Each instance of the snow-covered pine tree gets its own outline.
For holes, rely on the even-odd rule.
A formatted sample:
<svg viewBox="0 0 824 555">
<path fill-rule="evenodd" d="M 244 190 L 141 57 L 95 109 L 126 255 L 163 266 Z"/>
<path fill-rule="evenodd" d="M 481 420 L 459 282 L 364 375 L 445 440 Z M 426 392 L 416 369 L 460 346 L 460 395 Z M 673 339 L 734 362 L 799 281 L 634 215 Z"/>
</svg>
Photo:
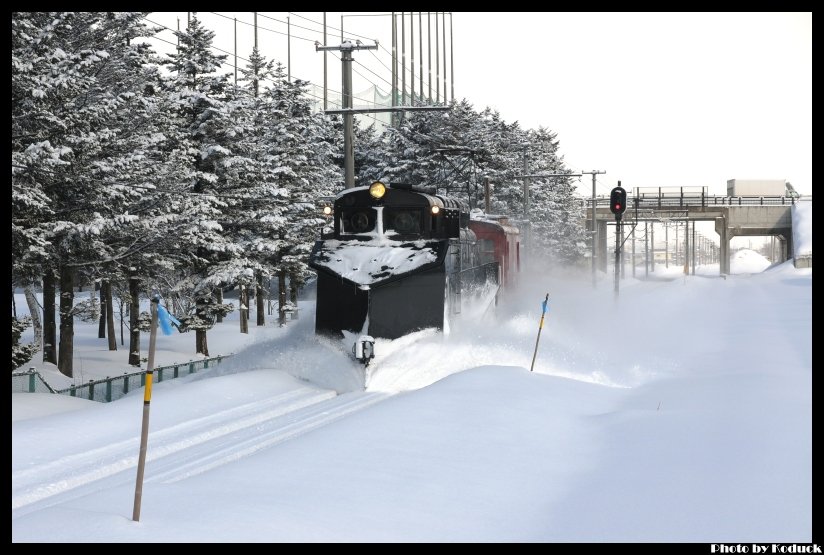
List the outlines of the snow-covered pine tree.
<svg viewBox="0 0 824 555">
<path fill-rule="evenodd" d="M 311 104 L 306 94 L 307 84 L 300 80 L 288 81 L 283 64 L 276 64 L 273 76 L 273 84 L 264 94 L 271 107 L 264 140 L 267 161 L 275 178 L 274 183 L 287 194 L 287 207 L 279 226 L 273 221 L 271 238 L 265 248 L 273 255 L 268 259 L 278 276 L 280 321 L 287 307 L 287 276 L 291 276 L 293 287 L 299 286 L 310 272 L 306 264 L 311 247 L 319 235 L 324 221 L 320 213 L 319 199 L 333 195 L 341 177 L 332 159 L 340 151 L 324 138 L 329 129 L 322 116 L 311 114 Z"/>
<path fill-rule="evenodd" d="M 532 178 L 530 185 L 530 204 L 529 217 L 532 233 L 531 255 L 543 258 L 555 265 L 573 265 L 582 261 L 586 248 L 587 233 L 584 227 L 585 216 L 583 210 L 583 204 L 575 196 L 576 191 L 574 177 L 548 177 L 546 178 Z M 563 160 L 558 157 L 557 153 L 559 145 L 556 134 L 540 126 L 537 130 L 529 130 L 527 139 L 530 145 L 530 171 L 536 174 L 572 172 L 563 166 Z"/>
<path fill-rule="evenodd" d="M 180 43 L 176 52 L 168 55 L 167 66 L 173 73 L 165 93 L 170 106 L 170 113 L 176 124 L 177 136 L 170 137 L 165 166 L 169 173 L 167 182 L 177 194 L 169 200 L 173 212 L 181 215 L 188 225 L 179 232 L 177 245 L 181 250 L 178 261 L 193 275 L 181 284 L 188 285 L 194 302 L 190 313 L 179 317 L 188 328 L 196 331 L 196 352 L 208 356 L 207 332 L 214 324 L 218 313 L 224 313 L 234 307 L 215 301 L 214 290 L 227 280 L 221 268 L 243 253 L 233 236 L 224 232 L 221 221 L 225 222 L 226 192 L 233 187 L 233 173 L 226 170 L 238 161 L 232 149 L 237 129 L 232 119 L 231 99 L 227 95 L 228 75 L 218 72 L 226 56 L 213 53 L 211 48 L 215 33 L 203 27 L 194 12 L 186 30 L 177 33 Z"/>
<path fill-rule="evenodd" d="M 233 225 L 244 256 L 237 260 L 233 270 L 225 269 L 240 289 L 241 304 L 247 307 L 241 314 L 241 331 L 248 333 L 248 320 L 249 288 L 253 285 L 257 304 L 257 325 L 265 325 L 264 294 L 263 283 L 274 275 L 275 271 L 273 260 L 281 246 L 281 230 L 285 223 L 288 195 L 285 189 L 278 182 L 278 165 L 272 163 L 266 139 L 271 123 L 283 117 L 283 112 L 274 105 L 267 90 L 273 86 L 276 79 L 275 63 L 266 59 L 254 48 L 245 67 L 240 69 L 240 87 L 237 92 L 237 114 L 236 121 L 243 122 L 244 131 L 235 144 L 249 162 L 243 166 L 243 174 L 237 176 L 237 198 L 230 201 L 230 206 L 236 208 Z"/>
<path fill-rule="evenodd" d="M 145 45 L 131 43 L 131 39 L 147 32 L 138 13 L 85 12 L 15 13 L 13 17 L 13 206 L 16 219 L 12 231 L 23 255 L 15 263 L 17 275 L 32 277 L 31 264 L 39 264 L 43 271 L 44 297 L 49 295 L 55 271 L 60 277 L 60 347 L 57 362 L 60 372 L 72 376 L 73 340 L 73 289 L 78 275 L 88 282 L 102 265 L 111 264 L 126 257 L 111 238 L 136 220 L 126 209 L 135 196 L 128 190 L 130 169 L 137 160 L 131 147 L 143 130 L 123 114 L 134 115 L 135 105 L 142 105 L 146 77 L 141 70 L 151 53 Z M 50 309 L 45 308 L 44 325 L 48 336 Z M 46 308 L 54 301 L 44 298 Z M 54 343 L 47 336 L 43 343 Z"/>
</svg>

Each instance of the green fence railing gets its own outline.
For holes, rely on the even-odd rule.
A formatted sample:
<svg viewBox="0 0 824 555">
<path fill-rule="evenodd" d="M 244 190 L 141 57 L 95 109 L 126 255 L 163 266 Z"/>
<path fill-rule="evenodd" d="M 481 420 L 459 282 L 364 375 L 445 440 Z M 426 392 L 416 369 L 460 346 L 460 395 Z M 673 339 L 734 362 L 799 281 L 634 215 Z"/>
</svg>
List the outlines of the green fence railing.
<svg viewBox="0 0 824 555">
<path fill-rule="evenodd" d="M 12 372 L 12 393 L 26 392 L 31 393 L 56 393 L 33 367 L 26 371 Z"/>
<path fill-rule="evenodd" d="M 12 373 L 12 392 L 49 392 L 103 402 L 108 402 L 121 398 L 131 391 L 145 386 L 146 370 L 129 373 L 125 373 L 121 376 L 92 380 L 83 384 L 75 384 L 63 389 L 56 390 L 49 386 L 39 373 L 33 369 L 23 372 Z M 157 383 L 193 373 L 216 366 L 232 355 L 221 356 L 158 367 L 154 369 L 153 381 Z"/>
</svg>

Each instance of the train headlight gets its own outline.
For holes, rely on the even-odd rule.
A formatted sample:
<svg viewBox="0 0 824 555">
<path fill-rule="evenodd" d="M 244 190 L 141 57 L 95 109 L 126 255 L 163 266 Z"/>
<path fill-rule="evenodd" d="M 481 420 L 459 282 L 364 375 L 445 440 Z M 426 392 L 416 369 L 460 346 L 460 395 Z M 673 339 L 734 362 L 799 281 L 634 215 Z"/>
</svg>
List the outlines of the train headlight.
<svg viewBox="0 0 824 555">
<path fill-rule="evenodd" d="M 325 205 L 323 208 L 323 214 L 327 216 L 331 215 L 332 213 L 332 207 L 328 205 Z"/>
<path fill-rule="evenodd" d="M 433 215 L 437 215 L 438 214 L 440 210 L 438 206 L 432 206 L 431 208 L 431 212 Z"/>
<path fill-rule="evenodd" d="M 370 185 L 369 191 L 371 196 L 375 199 L 381 199 L 384 195 L 386 191 L 386 187 L 381 181 L 376 181 Z"/>
</svg>

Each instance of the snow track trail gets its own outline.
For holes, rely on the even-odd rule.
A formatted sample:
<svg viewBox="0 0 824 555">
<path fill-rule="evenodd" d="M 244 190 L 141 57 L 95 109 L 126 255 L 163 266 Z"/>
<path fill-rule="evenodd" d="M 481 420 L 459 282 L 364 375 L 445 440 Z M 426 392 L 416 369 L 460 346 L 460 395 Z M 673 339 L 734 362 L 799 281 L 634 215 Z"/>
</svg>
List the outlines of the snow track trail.
<svg viewBox="0 0 824 555">
<path fill-rule="evenodd" d="M 252 402 L 156 430 L 150 430 L 146 460 L 145 483 L 157 481 L 175 482 L 244 457 L 314 430 L 390 397 L 387 393 L 352 392 L 339 395 L 332 391 L 302 388 L 261 401 Z M 12 472 L 12 508 L 13 518 L 41 508 L 117 485 L 134 481 L 139 452 L 139 436 L 134 437 L 83 453 L 69 455 L 56 460 Z"/>
</svg>

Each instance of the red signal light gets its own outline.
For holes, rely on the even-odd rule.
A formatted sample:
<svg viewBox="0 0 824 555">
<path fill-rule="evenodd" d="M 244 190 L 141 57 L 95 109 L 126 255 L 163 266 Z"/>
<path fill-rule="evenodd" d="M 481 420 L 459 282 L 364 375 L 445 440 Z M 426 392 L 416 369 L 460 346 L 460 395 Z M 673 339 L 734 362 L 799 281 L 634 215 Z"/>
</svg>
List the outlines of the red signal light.
<svg viewBox="0 0 824 555">
<path fill-rule="evenodd" d="M 612 190 L 610 196 L 610 206 L 611 212 L 617 216 L 619 216 L 625 211 L 626 191 L 620 185 Z"/>
</svg>

